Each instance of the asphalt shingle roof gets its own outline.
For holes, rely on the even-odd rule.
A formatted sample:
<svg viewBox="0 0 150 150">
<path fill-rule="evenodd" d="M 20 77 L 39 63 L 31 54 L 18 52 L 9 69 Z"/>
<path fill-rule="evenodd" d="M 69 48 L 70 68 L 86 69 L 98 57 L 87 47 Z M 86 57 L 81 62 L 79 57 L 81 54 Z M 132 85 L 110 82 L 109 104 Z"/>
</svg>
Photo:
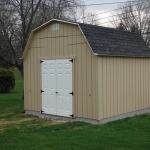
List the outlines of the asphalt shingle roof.
<svg viewBox="0 0 150 150">
<path fill-rule="evenodd" d="M 94 53 L 98 54 L 99 55 L 121 56 L 140 57 L 150 57 L 150 50 L 147 44 L 145 43 L 140 34 L 135 33 L 131 32 L 118 30 L 116 29 L 99 26 L 92 25 L 79 23 L 79 25 L 81 28 Z"/>
</svg>

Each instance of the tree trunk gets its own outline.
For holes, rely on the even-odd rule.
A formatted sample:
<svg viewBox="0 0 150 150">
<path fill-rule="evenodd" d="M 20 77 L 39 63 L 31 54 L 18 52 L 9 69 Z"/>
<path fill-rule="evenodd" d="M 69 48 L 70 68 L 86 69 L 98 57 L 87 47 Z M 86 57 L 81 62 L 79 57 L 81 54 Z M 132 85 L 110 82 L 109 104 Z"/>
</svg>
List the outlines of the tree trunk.
<svg viewBox="0 0 150 150">
<path fill-rule="evenodd" d="M 18 68 L 20 72 L 23 79 L 24 79 L 24 73 L 23 68 L 20 69 Z"/>
<path fill-rule="evenodd" d="M 24 75 L 23 66 L 23 62 L 20 63 L 16 62 L 16 66 L 19 70 L 21 73 L 22 78 L 24 79 Z M 24 89 L 23 87 L 22 100 L 24 100 Z"/>
<path fill-rule="evenodd" d="M 23 71 L 24 73 L 23 68 L 21 70 L 20 69 L 21 75 L 24 81 L 24 75 Z M 23 87 L 22 100 L 24 100 L 24 87 Z"/>
</svg>

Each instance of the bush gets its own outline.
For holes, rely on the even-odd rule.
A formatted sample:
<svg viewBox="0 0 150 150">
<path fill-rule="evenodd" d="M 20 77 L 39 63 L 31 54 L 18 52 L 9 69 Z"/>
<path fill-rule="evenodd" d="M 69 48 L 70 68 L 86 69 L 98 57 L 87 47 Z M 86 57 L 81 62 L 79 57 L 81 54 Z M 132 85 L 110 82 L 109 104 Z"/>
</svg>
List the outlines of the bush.
<svg viewBox="0 0 150 150">
<path fill-rule="evenodd" d="M 9 69 L 0 68 L 0 93 L 7 93 L 11 90 L 14 89 L 15 85 L 15 77 L 13 71 L 7 70 Z"/>
</svg>

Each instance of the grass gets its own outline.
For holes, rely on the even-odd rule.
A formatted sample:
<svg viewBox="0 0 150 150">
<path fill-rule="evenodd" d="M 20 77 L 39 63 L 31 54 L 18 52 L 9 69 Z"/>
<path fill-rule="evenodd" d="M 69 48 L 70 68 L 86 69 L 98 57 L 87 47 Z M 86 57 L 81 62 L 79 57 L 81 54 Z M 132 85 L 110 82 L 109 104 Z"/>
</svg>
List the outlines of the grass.
<svg viewBox="0 0 150 150">
<path fill-rule="evenodd" d="M 8 94 L 0 94 L 0 150 L 62 150 L 98 150 L 96 149 L 105 150 L 150 150 L 150 114 L 146 114 L 113 122 L 102 125 L 93 125 L 81 122 L 66 123 L 62 123 L 57 121 L 53 121 L 46 119 L 39 118 L 34 116 L 28 115 L 23 114 L 23 101 L 21 100 L 23 83 L 19 72 L 15 72 L 16 80 L 16 85 L 15 89 Z"/>
</svg>

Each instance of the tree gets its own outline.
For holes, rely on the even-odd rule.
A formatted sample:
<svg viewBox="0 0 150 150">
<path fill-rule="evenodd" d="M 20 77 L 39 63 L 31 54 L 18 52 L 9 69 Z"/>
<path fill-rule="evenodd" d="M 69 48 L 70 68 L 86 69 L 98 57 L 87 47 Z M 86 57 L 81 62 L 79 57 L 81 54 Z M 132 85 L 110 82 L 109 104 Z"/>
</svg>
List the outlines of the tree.
<svg viewBox="0 0 150 150">
<path fill-rule="evenodd" d="M 15 65 L 21 71 L 22 77 L 23 75 L 23 64 L 21 60 L 19 60 L 25 48 L 30 32 L 35 28 L 39 26 L 52 18 L 63 19 L 67 18 L 71 14 L 75 11 L 75 7 L 79 7 L 78 6 L 80 2 L 79 0 L 4 0 L 0 2 L 0 55 L 0 60 L 5 62 L 11 65 Z"/>
<path fill-rule="evenodd" d="M 119 23 L 119 24 L 116 28 L 120 30 L 126 30 L 123 23 Z"/>
<path fill-rule="evenodd" d="M 140 1 L 131 2 L 127 2 L 127 3 L 117 7 L 119 7 L 119 8 L 115 13 L 113 19 L 113 23 L 116 27 L 116 28 L 130 31 L 131 32 L 136 32 L 142 35 L 142 36 L 146 43 L 150 45 L 150 38 L 149 40 L 150 32 L 150 13 L 149 15 L 150 7 L 150 1 L 146 0 L 138 0 Z"/>
<path fill-rule="evenodd" d="M 115 28 L 117 29 L 126 31 L 129 30 L 129 31 L 139 33 L 140 29 L 139 31 L 139 28 L 137 24 L 135 26 L 135 24 L 131 26 L 129 27 L 131 28 L 126 28 L 126 25 L 122 24 L 124 23 L 119 23 L 119 25 Z"/>
<path fill-rule="evenodd" d="M 77 8 L 79 9 L 74 13 L 72 19 L 74 20 L 72 21 L 78 22 L 90 24 L 95 25 L 100 25 L 100 21 L 98 20 L 100 20 L 98 15 L 96 15 L 97 13 L 93 11 L 91 12 L 87 11 L 86 7 L 84 5 Z"/>
<path fill-rule="evenodd" d="M 23 78 L 23 64 L 22 60 L 19 59 L 22 55 L 29 37 L 30 32 L 37 27 L 53 18 L 58 19 L 63 19 L 73 21 L 75 20 L 75 15 L 73 14 L 78 14 L 78 9 L 82 7 L 82 3 L 83 4 L 81 0 L 2 0 L 4 1 L 0 1 L 0 61 L 8 64 L 11 66 L 16 66 L 20 71 Z M 90 21 L 86 19 L 86 22 L 94 24 L 98 23 L 94 20 L 94 15 L 88 13 L 89 18 L 91 18 L 91 23 Z M 80 17 L 76 19 L 80 20 Z"/>
</svg>

